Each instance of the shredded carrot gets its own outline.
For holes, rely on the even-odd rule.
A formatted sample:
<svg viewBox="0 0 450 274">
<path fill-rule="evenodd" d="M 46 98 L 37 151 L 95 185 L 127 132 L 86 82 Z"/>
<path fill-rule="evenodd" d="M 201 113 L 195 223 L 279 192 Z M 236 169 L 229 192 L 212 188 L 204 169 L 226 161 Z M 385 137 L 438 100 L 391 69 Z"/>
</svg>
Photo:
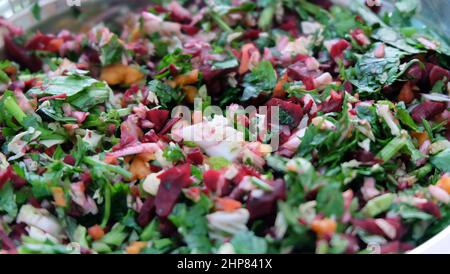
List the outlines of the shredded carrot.
<svg viewBox="0 0 450 274">
<path fill-rule="evenodd" d="M 52 187 L 51 189 L 53 196 L 54 202 L 55 200 L 55 205 L 60 207 L 64 207 L 67 205 L 63 188 L 61 187 Z"/>
<path fill-rule="evenodd" d="M 145 178 L 149 173 L 150 175 L 150 169 L 148 163 L 142 159 L 138 157 L 135 157 L 131 163 L 129 171 L 132 173 L 132 180 Z"/>
<path fill-rule="evenodd" d="M 156 154 L 147 152 L 145 153 L 141 153 L 136 156 L 137 157 L 146 162 L 153 160 L 155 160 L 155 155 Z"/>
<path fill-rule="evenodd" d="M 133 66 L 126 66 L 122 64 L 113 64 L 103 68 L 101 72 L 100 79 L 106 81 L 110 85 L 116 85 L 123 84 L 130 85 L 138 82 L 144 78 L 144 74 L 137 68 Z"/>
<path fill-rule="evenodd" d="M 317 219 L 313 221 L 311 225 L 311 229 L 320 237 L 321 237 L 334 234 L 337 228 L 337 224 L 336 221 L 331 219 L 326 218 L 324 219 Z"/>
<path fill-rule="evenodd" d="M 419 147 L 426 141 L 429 140 L 429 137 L 427 133 L 425 132 L 411 132 L 411 136 L 416 139 L 417 139 Z"/>
<path fill-rule="evenodd" d="M 60 49 L 64 42 L 64 40 L 60 38 L 55 39 L 51 40 L 49 44 L 48 45 L 48 50 L 53 52 L 58 53 Z"/>
<path fill-rule="evenodd" d="M 229 211 L 227 212 L 233 211 L 242 207 L 242 205 L 240 202 L 230 198 L 217 198 L 215 202 L 215 208 L 218 210 L 225 211 Z"/>
<path fill-rule="evenodd" d="M 125 75 L 124 84 L 129 85 L 136 83 L 140 81 L 144 78 L 144 74 L 136 67 L 132 66 L 128 66 L 125 70 Z"/>
<path fill-rule="evenodd" d="M 445 175 L 438 181 L 437 186 L 443 189 L 449 194 L 450 194 L 450 177 L 449 175 Z"/>
<path fill-rule="evenodd" d="M 185 98 L 187 102 L 193 104 L 195 99 L 196 98 L 198 93 L 198 89 L 194 86 L 185 86 L 183 87 L 183 91 L 186 95 L 186 98 Z"/>
<path fill-rule="evenodd" d="M 241 61 L 240 66 L 238 71 L 241 75 L 247 72 L 250 68 L 251 54 L 250 50 L 254 48 L 255 49 L 257 50 L 255 46 L 251 43 L 250 43 L 243 45 L 241 49 Z"/>
<path fill-rule="evenodd" d="M 189 72 L 175 77 L 175 82 L 177 86 L 181 86 L 190 85 L 194 84 L 198 82 L 198 77 L 199 73 L 198 69 L 196 69 Z"/>
<path fill-rule="evenodd" d="M 147 246 L 147 242 L 145 242 L 135 241 L 126 248 L 126 252 L 129 254 L 139 254 L 142 250 L 144 248 Z"/>
<path fill-rule="evenodd" d="M 279 80 L 274 89 L 273 96 L 274 97 L 278 98 L 282 98 L 284 97 L 286 93 L 284 89 L 285 82 L 286 84 L 288 80 L 288 76 L 287 74 L 288 73 L 284 74 L 280 80 Z"/>
<path fill-rule="evenodd" d="M 94 241 L 99 240 L 103 237 L 105 233 L 103 229 L 98 225 L 94 225 L 88 229 L 88 233 L 92 238 Z"/>
<path fill-rule="evenodd" d="M 414 100 L 415 96 L 415 95 L 413 91 L 413 86 L 411 82 L 407 82 L 402 88 L 399 95 L 398 96 L 398 101 L 402 101 L 406 103 L 407 104 L 411 103 Z"/>
<path fill-rule="evenodd" d="M 142 33 L 140 29 L 141 28 L 136 27 L 136 29 L 135 27 L 131 33 L 129 40 L 132 42 L 134 42 L 141 38 L 142 37 Z"/>
</svg>

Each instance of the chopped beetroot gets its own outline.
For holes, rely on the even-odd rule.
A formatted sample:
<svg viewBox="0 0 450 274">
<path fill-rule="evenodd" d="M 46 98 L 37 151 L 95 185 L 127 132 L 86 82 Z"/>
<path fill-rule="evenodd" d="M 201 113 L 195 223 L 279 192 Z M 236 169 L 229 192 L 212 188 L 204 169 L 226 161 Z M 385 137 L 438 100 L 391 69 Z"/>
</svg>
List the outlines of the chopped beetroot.
<svg viewBox="0 0 450 274">
<path fill-rule="evenodd" d="M 36 72 L 40 70 L 42 66 L 42 61 L 35 55 L 28 53 L 26 49 L 16 44 L 10 36 L 6 35 L 4 38 L 4 48 L 6 56 L 10 59 L 16 62 L 22 66 L 29 69 L 33 72 Z"/>
<path fill-rule="evenodd" d="M 211 191 L 215 192 L 219 190 L 222 191 L 226 184 L 226 179 L 223 174 L 223 173 L 217 170 L 207 170 L 203 175 L 203 179 L 206 187 Z"/>
<path fill-rule="evenodd" d="M 245 31 L 243 35 L 243 39 L 256 39 L 258 38 L 260 33 L 261 33 L 261 30 L 255 29 L 249 29 Z"/>
<path fill-rule="evenodd" d="M 165 125 L 158 134 L 160 136 L 165 134 L 169 132 L 176 123 L 182 119 L 180 117 L 177 117 L 169 119 Z"/>
<path fill-rule="evenodd" d="M 319 110 L 324 113 L 337 112 L 341 111 L 342 110 L 343 100 L 343 93 L 338 93 L 334 91 L 332 91 L 329 99 L 319 105 Z"/>
<path fill-rule="evenodd" d="M 412 118 L 417 122 L 421 122 L 423 118 L 424 119 L 428 120 L 441 113 L 447 108 L 446 103 L 441 102 L 437 102 L 427 101 L 420 104 L 413 109 L 411 113 Z"/>
<path fill-rule="evenodd" d="M 424 73 L 425 73 L 424 69 L 422 68 L 420 64 L 414 64 L 407 70 L 406 75 L 414 84 L 416 84 L 422 81 Z"/>
<path fill-rule="evenodd" d="M 442 80 L 446 79 L 445 83 L 446 82 L 447 84 L 450 80 L 450 71 L 443 68 L 439 66 L 435 65 L 434 65 L 429 74 L 430 85 L 433 86 L 439 81 Z"/>
<path fill-rule="evenodd" d="M 144 135 L 142 139 L 142 141 L 148 143 L 146 142 L 154 143 L 158 142 L 159 138 L 155 131 L 152 129 Z"/>
<path fill-rule="evenodd" d="M 256 170 L 252 167 L 245 165 L 240 168 L 237 175 L 233 178 L 233 182 L 236 184 L 238 184 L 242 181 L 245 176 L 251 176 L 259 178 L 261 177 L 261 174 Z"/>
<path fill-rule="evenodd" d="M 143 227 L 147 226 L 155 215 L 155 198 L 151 196 L 144 201 L 144 202 L 138 215 L 137 219 L 137 223 L 142 227 Z"/>
<path fill-rule="evenodd" d="M 157 109 L 154 109 L 147 111 L 146 116 L 149 121 L 153 123 L 154 126 L 153 127 L 157 133 L 158 132 L 163 128 L 163 127 L 166 123 L 169 117 L 170 113 L 168 110 Z"/>
<path fill-rule="evenodd" d="M 204 158 L 203 152 L 202 152 L 200 148 L 197 147 L 190 150 L 187 154 L 187 159 L 195 165 L 199 165 L 203 164 Z"/>
<path fill-rule="evenodd" d="M 370 44 L 371 42 L 369 38 L 367 36 L 362 29 L 359 28 L 355 28 L 351 33 L 352 38 L 361 46 L 366 46 Z"/>
<path fill-rule="evenodd" d="M 306 90 L 312 90 L 315 88 L 314 79 L 322 74 L 323 73 L 319 70 L 315 70 L 317 69 L 312 70 L 308 69 L 304 61 L 298 61 L 287 68 L 288 77 L 295 81 L 302 81 L 304 85 Z"/>
<path fill-rule="evenodd" d="M 72 155 L 66 155 L 63 160 L 63 162 L 69 165 L 74 166 L 76 162 L 75 156 L 74 158 Z"/>
<path fill-rule="evenodd" d="M 271 119 L 271 107 L 279 107 L 279 113 L 280 123 L 288 126 L 292 129 L 298 126 L 300 122 L 303 117 L 303 111 L 302 107 L 298 104 L 292 103 L 281 99 L 275 98 L 271 98 L 266 104 L 267 108 L 268 106 L 267 114 L 270 118 L 268 122 L 270 123 Z M 285 112 L 284 115 L 288 115 L 290 117 L 283 117 L 283 112 Z"/>
<path fill-rule="evenodd" d="M 348 41 L 344 39 L 341 39 L 335 43 L 331 46 L 330 52 L 330 56 L 334 59 L 341 59 L 345 56 L 344 55 L 345 50 L 351 47 L 351 45 Z"/>
<path fill-rule="evenodd" d="M 177 2 L 176 1 L 172 1 L 167 7 L 167 8 L 170 12 L 170 16 L 173 21 L 181 23 L 189 24 L 191 21 L 191 17 L 192 17 L 191 13 Z"/>
<path fill-rule="evenodd" d="M 376 161 L 375 155 L 371 152 L 366 150 L 360 149 L 355 152 L 353 156 L 355 157 L 353 158 L 360 162 L 367 164 L 375 163 Z"/>
<path fill-rule="evenodd" d="M 378 225 L 376 224 L 374 219 L 354 219 L 351 221 L 354 227 L 359 228 L 371 234 L 375 235 L 379 235 L 384 236 L 384 233 Z"/>
<path fill-rule="evenodd" d="M 181 25 L 181 27 L 182 31 L 186 33 L 188 35 L 193 35 L 197 34 L 200 30 L 201 29 L 194 26 L 185 24 L 183 25 Z"/>
<path fill-rule="evenodd" d="M 139 141 L 139 137 L 143 135 L 142 131 L 138 126 L 136 122 L 131 115 L 127 118 L 127 120 L 122 123 L 120 127 L 121 134 L 120 145 L 119 149 L 129 144 L 133 144 Z"/>
<path fill-rule="evenodd" d="M 167 237 L 173 236 L 177 231 L 177 229 L 175 225 L 166 217 L 158 217 L 159 225 L 159 232 L 160 232 L 162 236 Z"/>
<path fill-rule="evenodd" d="M 10 166 L 9 165 L 6 169 L 2 169 L 0 172 L 0 189 L 11 179 L 13 174 L 12 167 Z"/>
<path fill-rule="evenodd" d="M 250 214 L 250 217 L 252 220 L 276 213 L 276 206 L 278 201 L 285 199 L 286 193 L 285 184 L 283 180 L 279 179 L 273 182 L 273 191 L 266 192 L 261 196 L 254 196 L 250 195 L 247 204 L 247 208 Z"/>
<path fill-rule="evenodd" d="M 10 249 L 15 249 L 16 247 L 13 240 L 2 230 L 4 229 L 0 229 L 0 239 L 4 248 L 5 249 L 9 250 Z"/>
<path fill-rule="evenodd" d="M 398 241 L 394 241 L 387 244 L 381 246 L 380 249 L 380 253 L 383 254 L 387 254 L 398 253 L 400 250 L 400 242 Z"/>
<path fill-rule="evenodd" d="M 49 51 L 51 41 L 55 39 L 56 38 L 52 35 L 45 35 L 41 33 L 37 33 L 30 39 L 26 45 L 26 49 L 29 50 Z"/>
<path fill-rule="evenodd" d="M 440 208 L 435 203 L 431 201 L 427 201 L 427 202 L 420 204 L 418 207 L 425 212 L 434 216 L 439 219 L 442 215 L 440 211 Z"/>
<path fill-rule="evenodd" d="M 285 31 L 290 33 L 293 37 L 297 37 L 299 32 L 298 23 L 296 19 L 296 16 L 290 15 L 289 17 L 288 15 L 280 26 L 281 29 Z"/>
<path fill-rule="evenodd" d="M 158 216 L 165 217 L 169 215 L 176 203 L 178 199 L 181 192 L 182 188 L 187 187 L 191 182 L 190 176 L 191 174 L 190 164 L 185 164 L 183 165 L 174 167 L 167 170 L 160 175 L 159 174 L 160 184 L 155 199 L 156 212 Z"/>
</svg>

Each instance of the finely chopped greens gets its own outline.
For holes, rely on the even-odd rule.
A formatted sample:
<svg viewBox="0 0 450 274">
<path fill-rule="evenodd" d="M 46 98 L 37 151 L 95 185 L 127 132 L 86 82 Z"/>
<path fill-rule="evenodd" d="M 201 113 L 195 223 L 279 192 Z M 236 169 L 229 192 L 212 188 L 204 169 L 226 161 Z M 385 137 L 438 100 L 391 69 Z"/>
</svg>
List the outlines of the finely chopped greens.
<svg viewBox="0 0 450 274">
<path fill-rule="evenodd" d="M 74 33 L 64 30 L 54 34 L 27 32 L 9 26 L 4 39 L 7 59 L 0 61 L 0 248 L 2 253 L 126 253 L 130 254 L 191 253 L 369 253 L 376 243 L 381 253 L 403 253 L 421 244 L 450 224 L 450 195 L 449 48 L 444 39 L 414 27 L 411 23 L 420 1 L 397 1 L 392 13 L 356 4 L 349 8 L 332 5 L 330 1 L 245 1 L 206 1 L 200 5 L 174 1 L 151 5 L 139 13 L 129 14 L 119 30 L 100 25 L 85 33 Z M 180 104 L 194 110 L 192 117 L 173 115 L 172 111 Z M 216 137 L 222 133 L 243 138 L 209 141 L 194 136 Z M 208 106 L 217 106 L 224 111 L 221 115 L 205 115 Z M 255 137 L 251 129 L 253 121 L 264 135 Z M 255 106 L 255 112 L 243 115 L 240 107 Z M 272 111 L 263 112 L 261 106 L 278 107 L 278 116 Z M 279 146 L 270 146 L 272 138 L 278 138 Z M 224 114 L 238 114 L 235 120 Z"/>
</svg>

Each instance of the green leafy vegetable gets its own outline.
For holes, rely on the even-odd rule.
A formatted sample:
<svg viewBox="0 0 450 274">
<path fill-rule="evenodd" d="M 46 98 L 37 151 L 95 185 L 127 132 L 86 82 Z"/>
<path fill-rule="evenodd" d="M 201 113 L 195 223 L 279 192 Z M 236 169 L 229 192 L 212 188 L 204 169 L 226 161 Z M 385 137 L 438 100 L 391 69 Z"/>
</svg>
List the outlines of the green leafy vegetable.
<svg viewBox="0 0 450 274">
<path fill-rule="evenodd" d="M 256 98 L 262 93 L 264 94 L 271 93 L 275 86 L 277 82 L 277 76 L 275 71 L 272 65 L 269 61 L 262 61 L 249 73 L 245 75 L 243 84 L 244 90 L 241 100 L 246 101 L 252 98 Z"/>
</svg>

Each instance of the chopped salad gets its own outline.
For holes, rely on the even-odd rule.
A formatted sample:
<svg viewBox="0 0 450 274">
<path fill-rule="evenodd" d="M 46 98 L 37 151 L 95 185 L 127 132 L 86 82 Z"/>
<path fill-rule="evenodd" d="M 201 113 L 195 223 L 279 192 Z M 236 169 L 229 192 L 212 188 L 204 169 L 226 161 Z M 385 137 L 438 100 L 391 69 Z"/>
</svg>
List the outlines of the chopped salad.
<svg viewBox="0 0 450 274">
<path fill-rule="evenodd" d="M 225 0 L 185 1 L 159 1 L 122 18 L 119 25 L 105 23 L 78 33 L 62 30 L 53 34 L 23 30 L 2 19 L 5 58 L 0 61 L 0 249 L 2 253 L 126 253 L 131 254 L 246 253 L 404 253 L 421 244 L 450 225 L 450 49 L 445 39 L 417 23 L 415 13 L 419 6 L 418 0 L 399 0 L 388 14 L 379 7 L 380 1 L 367 1 L 366 5 L 355 2 L 345 8 L 326 0 L 294 0 L 272 1 Z M 192 111 L 188 117 L 173 114 L 179 105 Z M 266 134 L 254 137 L 248 126 L 253 123 Z M 204 115 L 205 110 L 214 106 L 223 114 Z M 231 139 L 204 140 L 200 137 L 222 135 Z M 260 107 L 276 107 L 277 113 L 260 111 Z M 242 114 L 242 109 L 255 106 L 257 111 Z M 270 145 L 275 137 L 279 145 Z"/>
</svg>

